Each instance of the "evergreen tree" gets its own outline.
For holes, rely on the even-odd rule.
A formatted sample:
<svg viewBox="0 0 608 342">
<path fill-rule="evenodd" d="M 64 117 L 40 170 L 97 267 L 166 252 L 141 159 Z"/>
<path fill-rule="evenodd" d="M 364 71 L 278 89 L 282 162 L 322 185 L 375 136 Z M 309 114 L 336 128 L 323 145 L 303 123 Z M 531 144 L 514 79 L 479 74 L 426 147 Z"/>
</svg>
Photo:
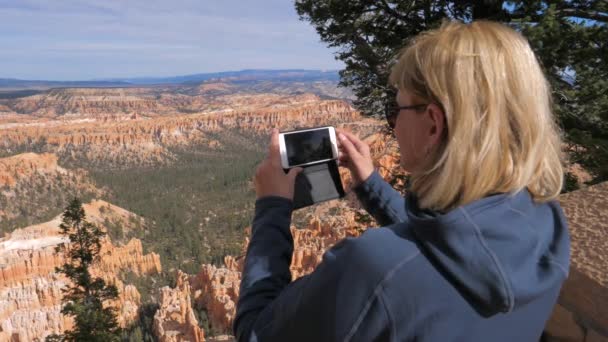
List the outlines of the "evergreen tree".
<svg viewBox="0 0 608 342">
<path fill-rule="evenodd" d="M 66 261 L 62 267 L 57 267 L 55 272 L 62 273 L 71 281 L 70 285 L 62 290 L 64 305 L 60 313 L 74 317 L 75 325 L 73 331 L 67 331 L 62 335 L 53 335 L 47 338 L 47 341 L 83 341 L 94 342 L 119 341 L 121 332 L 117 322 L 114 308 L 103 306 L 104 301 L 118 298 L 118 292 L 116 286 L 106 284 L 103 279 L 91 276 L 90 267 L 99 260 L 101 241 L 105 234 L 101 229 L 86 220 L 85 212 L 79 199 L 75 198 L 64 211 L 60 225 L 61 235 L 69 238 L 70 244 L 62 244 L 56 247 L 56 252 L 64 254 Z"/>
<path fill-rule="evenodd" d="M 569 143 L 584 147 L 570 153 L 571 161 L 580 163 L 595 175 L 592 183 L 608 180 L 608 57 L 608 0 L 510 1 L 486 0 L 481 1 L 409 0 L 351 0 L 347 1 L 329 0 L 296 0 L 295 5 L 300 18 L 311 23 L 316 29 L 322 41 L 339 50 L 335 57 L 345 63 L 345 69 L 340 72 L 342 86 L 350 87 L 357 97 L 354 105 L 366 115 L 382 114 L 385 103 L 394 99 L 394 90 L 387 86 L 388 74 L 398 52 L 411 38 L 426 30 L 438 27 L 444 19 L 453 19 L 468 22 L 479 19 L 499 21 L 509 25 L 525 35 L 539 58 L 553 89 L 555 111 Z"/>
</svg>

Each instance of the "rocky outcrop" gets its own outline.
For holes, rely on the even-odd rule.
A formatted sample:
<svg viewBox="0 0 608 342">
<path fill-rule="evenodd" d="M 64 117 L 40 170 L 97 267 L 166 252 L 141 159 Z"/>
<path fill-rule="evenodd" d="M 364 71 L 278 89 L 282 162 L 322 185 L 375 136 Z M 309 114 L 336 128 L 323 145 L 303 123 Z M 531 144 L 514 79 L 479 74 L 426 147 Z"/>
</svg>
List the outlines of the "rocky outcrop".
<svg viewBox="0 0 608 342">
<path fill-rule="evenodd" d="M 67 242 L 65 238 L 59 235 L 60 216 L 51 221 L 13 231 L 0 240 L 0 340 L 23 341 L 32 341 L 37 338 L 41 339 L 52 333 L 60 333 L 72 327 L 72 320 L 60 314 L 62 293 L 61 289 L 69 282 L 63 275 L 55 273 L 55 268 L 63 264 L 64 260 L 62 256 L 56 254 L 54 249 L 58 244 Z M 103 277 L 108 283 L 116 285 L 119 292 L 119 299 L 109 304 L 117 308 L 119 325 L 124 326 L 136 319 L 141 296 L 133 285 L 123 283 L 118 276 L 122 271 L 131 271 L 138 275 L 157 273 L 161 271 L 160 259 L 158 255 L 153 253 L 143 255 L 141 241 L 134 239 L 123 245 L 114 244 L 109 239 L 105 239 L 102 245 L 100 262 L 90 272 L 95 276 Z M 127 226 L 133 214 L 103 201 L 94 201 L 83 206 L 88 220 L 96 224 L 102 224 L 108 217 Z"/>
<path fill-rule="evenodd" d="M 61 115 L 75 115 L 80 116 L 85 115 L 90 117 L 108 115 L 115 115 L 119 113 L 129 114 L 145 112 L 150 113 L 160 113 L 174 111 L 156 101 L 154 90 L 147 88 L 67 88 L 65 89 L 52 89 L 43 93 L 13 100 L 8 103 L 12 110 L 19 113 L 47 117 L 53 117 Z"/>
<path fill-rule="evenodd" d="M 571 245 L 571 257 L 570 274 L 562 288 L 557 305 L 547 325 L 547 334 L 552 340 L 585 341 L 608 341 L 608 181 L 583 189 L 565 194 L 560 197 L 560 202 L 568 219 Z"/>
<path fill-rule="evenodd" d="M 39 154 L 33 153 L 26 153 L 0 159 L 0 187 L 5 186 L 11 187 L 15 185 L 19 179 L 29 179 L 33 173 L 40 173 L 44 174 L 55 173 L 59 173 L 66 174 L 66 170 L 58 166 L 57 161 L 57 156 L 50 153 Z"/>
<path fill-rule="evenodd" d="M 34 153 L 24 153 L 0 159 L 0 232 L 13 230 L 14 220 L 25 226 L 37 222 L 45 221 L 57 214 L 56 204 L 63 202 L 63 199 L 75 196 L 79 197 L 98 196 L 103 195 L 103 191 L 99 189 L 89 180 L 87 171 L 80 169 L 66 169 L 58 165 L 58 158 L 55 154 L 47 153 L 38 154 Z"/>
<path fill-rule="evenodd" d="M 193 304 L 197 307 L 206 309 L 210 326 L 216 331 L 225 332 L 231 332 L 231 325 L 236 312 L 236 308 L 235 304 L 238 297 L 240 282 L 240 271 L 232 269 L 228 267 L 218 267 L 206 264 L 201 266 L 200 272 L 191 279 L 191 284 L 193 292 Z"/>
<path fill-rule="evenodd" d="M 160 342 L 196 342 L 205 341 L 204 331 L 199 327 L 192 307 L 191 298 L 191 288 L 188 274 L 178 271 L 176 284 L 175 288 L 163 287 L 160 293 L 159 308 L 154 317 L 154 330 Z"/>
</svg>

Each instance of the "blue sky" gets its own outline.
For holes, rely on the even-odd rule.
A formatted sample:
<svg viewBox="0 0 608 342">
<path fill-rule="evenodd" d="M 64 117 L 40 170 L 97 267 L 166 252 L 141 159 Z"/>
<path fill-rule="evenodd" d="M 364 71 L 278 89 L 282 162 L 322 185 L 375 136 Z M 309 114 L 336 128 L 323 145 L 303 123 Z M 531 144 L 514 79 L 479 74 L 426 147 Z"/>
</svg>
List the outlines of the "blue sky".
<svg viewBox="0 0 608 342">
<path fill-rule="evenodd" d="M 60 80 L 81 80 L 122 77 L 171 76 L 210 72 L 249 69 L 281 69 L 292 68 L 315 69 L 341 69 L 344 64 L 334 59 L 333 52 L 322 43 L 311 25 L 298 19 L 292 0 L 33 0 L 0 0 L 0 78 Z"/>
</svg>

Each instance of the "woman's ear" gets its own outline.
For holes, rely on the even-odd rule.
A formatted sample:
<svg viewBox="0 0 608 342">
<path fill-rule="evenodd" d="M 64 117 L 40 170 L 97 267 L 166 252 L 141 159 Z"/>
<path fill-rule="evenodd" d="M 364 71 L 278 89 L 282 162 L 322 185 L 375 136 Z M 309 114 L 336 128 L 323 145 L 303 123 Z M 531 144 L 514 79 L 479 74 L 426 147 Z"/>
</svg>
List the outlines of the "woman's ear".
<svg viewBox="0 0 608 342">
<path fill-rule="evenodd" d="M 440 143 L 440 140 L 446 127 L 445 126 L 446 122 L 445 118 L 445 114 L 440 106 L 434 103 L 428 105 L 426 113 L 429 125 L 428 126 L 427 137 L 432 147 Z"/>
</svg>

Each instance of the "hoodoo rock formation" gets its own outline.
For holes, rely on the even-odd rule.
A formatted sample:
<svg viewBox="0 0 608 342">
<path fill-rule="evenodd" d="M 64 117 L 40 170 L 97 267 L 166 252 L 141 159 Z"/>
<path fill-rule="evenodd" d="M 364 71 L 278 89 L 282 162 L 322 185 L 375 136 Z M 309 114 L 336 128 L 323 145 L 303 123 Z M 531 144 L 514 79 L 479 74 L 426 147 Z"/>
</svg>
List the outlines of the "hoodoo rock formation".
<svg viewBox="0 0 608 342">
<path fill-rule="evenodd" d="M 160 307 L 154 317 L 154 330 L 160 342 L 182 342 L 189 341 L 193 342 L 205 341 L 204 332 L 199 326 L 192 308 L 191 297 L 191 287 L 188 275 L 178 270 L 176 286 L 172 289 L 168 287 L 162 288 L 160 294 Z"/>
<path fill-rule="evenodd" d="M 55 173 L 67 173 L 66 170 L 58 166 L 57 161 L 57 156 L 49 153 L 40 154 L 30 153 L 21 154 L 0 159 L 0 186 L 14 186 L 19 179 L 28 179 L 34 173 L 40 173 L 44 174 Z"/>
</svg>

